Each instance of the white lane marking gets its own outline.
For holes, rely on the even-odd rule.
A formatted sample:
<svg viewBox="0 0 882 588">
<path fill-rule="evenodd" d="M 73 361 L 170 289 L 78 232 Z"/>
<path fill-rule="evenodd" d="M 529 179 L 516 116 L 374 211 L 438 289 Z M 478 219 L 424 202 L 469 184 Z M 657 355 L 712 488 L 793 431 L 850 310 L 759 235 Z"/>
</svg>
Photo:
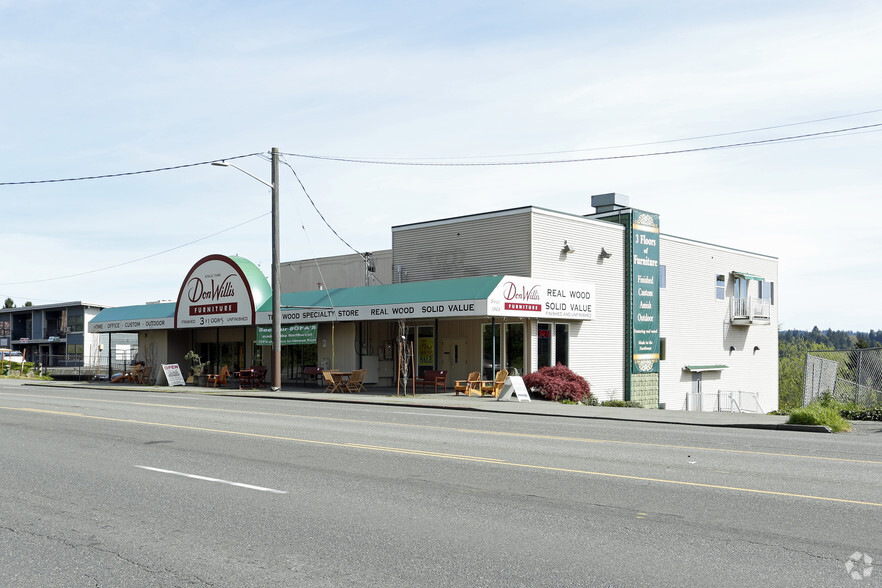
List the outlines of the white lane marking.
<svg viewBox="0 0 882 588">
<path fill-rule="evenodd" d="M 456 415 L 444 414 L 426 413 L 416 412 L 394 411 L 389 411 L 395 414 L 411 415 L 420 416 L 429 416 L 443 418 L 477 419 L 487 420 L 488 417 L 478 416 L 472 416 Z"/>
<path fill-rule="evenodd" d="M 286 495 L 286 491 L 263 487 L 242 483 L 213 478 L 163 469 L 140 465 L 136 465 L 135 467 L 147 470 L 181 476 L 200 480 L 220 483 L 255 490 Z"/>
</svg>

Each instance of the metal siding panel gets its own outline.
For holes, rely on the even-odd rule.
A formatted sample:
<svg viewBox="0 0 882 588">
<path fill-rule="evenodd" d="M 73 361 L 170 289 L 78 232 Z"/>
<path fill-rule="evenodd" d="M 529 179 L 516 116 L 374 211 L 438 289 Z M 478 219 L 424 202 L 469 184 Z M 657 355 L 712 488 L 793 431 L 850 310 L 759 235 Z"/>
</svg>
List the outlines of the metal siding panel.
<svg viewBox="0 0 882 588">
<path fill-rule="evenodd" d="M 688 364 L 720 364 L 730 366 L 721 372 L 708 372 L 703 375 L 703 392 L 730 391 L 759 392 L 762 409 L 767 412 L 778 408 L 778 400 L 777 259 L 669 237 L 662 235 L 660 252 L 661 262 L 667 269 L 667 287 L 660 290 L 661 318 L 660 335 L 666 339 L 666 360 L 661 362 L 660 383 L 660 400 L 669 409 L 685 409 L 686 395 L 692 390 L 692 375 L 682 368 Z M 732 326 L 729 322 L 729 298 L 733 295 L 731 271 L 735 270 L 755 274 L 775 283 L 775 303 L 771 308 L 771 325 Z M 726 300 L 717 300 L 715 277 L 718 273 L 726 276 Z M 751 281 L 748 295 L 756 297 L 758 285 Z"/>
<path fill-rule="evenodd" d="M 363 258 L 356 254 L 286 262 L 281 265 L 281 284 L 283 293 L 317 290 L 317 285 L 320 281 L 325 289 L 364 286 L 364 272 L 365 268 Z M 371 285 L 392 283 L 392 254 L 391 250 L 373 252 L 377 272 Z"/>
<path fill-rule="evenodd" d="M 395 229 L 393 233 L 393 275 L 400 264 L 407 273 L 407 282 L 488 275 L 528 275 L 530 268 L 530 211 L 522 212 L 472 219 L 453 220 L 448 222 Z"/>
<path fill-rule="evenodd" d="M 595 320 L 570 323 L 570 368 L 591 383 L 592 394 L 600 400 L 622 399 L 624 395 L 626 341 L 625 324 L 625 232 L 622 226 L 606 222 L 537 210 L 533 217 L 533 258 L 532 277 L 552 280 L 592 282 L 596 285 Z M 564 239 L 576 251 L 565 256 L 561 254 Z M 600 259 L 601 247 L 613 255 L 608 259 Z M 536 353 L 534 341 L 532 352 Z"/>
</svg>

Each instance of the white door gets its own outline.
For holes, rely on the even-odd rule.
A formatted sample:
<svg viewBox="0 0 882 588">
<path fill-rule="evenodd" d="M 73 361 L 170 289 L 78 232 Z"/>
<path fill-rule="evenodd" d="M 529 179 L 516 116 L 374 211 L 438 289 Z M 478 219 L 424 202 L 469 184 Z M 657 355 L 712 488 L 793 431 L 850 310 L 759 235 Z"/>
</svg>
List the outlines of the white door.
<svg viewBox="0 0 882 588">
<path fill-rule="evenodd" d="M 448 374 L 448 383 L 457 380 L 465 380 L 470 372 L 468 360 L 467 342 L 467 338 L 451 338 L 440 340 L 441 352 L 439 359 L 439 369 L 447 370 Z"/>
</svg>

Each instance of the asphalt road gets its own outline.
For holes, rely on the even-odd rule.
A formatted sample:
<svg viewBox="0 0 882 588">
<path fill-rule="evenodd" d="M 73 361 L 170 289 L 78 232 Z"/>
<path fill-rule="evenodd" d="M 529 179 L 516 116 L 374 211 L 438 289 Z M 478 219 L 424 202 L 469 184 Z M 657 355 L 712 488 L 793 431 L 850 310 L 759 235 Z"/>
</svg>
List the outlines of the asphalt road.
<svg viewBox="0 0 882 588">
<path fill-rule="evenodd" d="M 882 426 L 842 435 L 697 427 L 316 402 L 80 389 L 41 389 L 0 381 L 0 583 L 4 586 L 821 586 L 882 586 Z"/>
</svg>

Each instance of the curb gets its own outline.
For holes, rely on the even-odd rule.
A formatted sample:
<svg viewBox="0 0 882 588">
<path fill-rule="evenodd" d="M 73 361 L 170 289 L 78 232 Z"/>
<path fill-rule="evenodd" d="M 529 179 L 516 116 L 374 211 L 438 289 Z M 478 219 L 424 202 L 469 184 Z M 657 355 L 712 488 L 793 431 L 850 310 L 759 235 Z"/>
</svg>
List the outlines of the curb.
<svg viewBox="0 0 882 588">
<path fill-rule="evenodd" d="M 458 406 L 423 403 L 416 400 L 390 401 L 383 400 L 378 397 L 369 397 L 362 399 L 355 397 L 324 398 L 303 396 L 288 396 L 276 395 L 270 392 L 255 394 L 251 393 L 245 394 L 207 388 L 195 390 L 191 387 L 174 388 L 166 387 L 142 387 L 121 386 L 112 388 L 118 390 L 151 392 L 168 394 L 175 393 L 220 396 L 234 398 L 254 398 L 368 405 L 377 406 L 402 406 L 425 409 L 449 410 L 547 417 L 585 419 L 637 423 L 720 428 L 766 430 L 823 433 L 833 433 L 829 427 L 818 425 L 791 425 L 780 423 L 724 423 L 690 422 L 679 420 L 659 420 L 643 418 L 627 418 L 616 416 L 592 414 L 559 414 L 528 410 L 518 411 L 495 410 L 479 406 Z M 42 387 L 65 388 L 86 388 L 98 390 L 108 390 L 106 386 L 92 386 L 80 384 L 74 386 L 50 382 L 44 383 L 30 382 L 22 385 Z"/>
</svg>

